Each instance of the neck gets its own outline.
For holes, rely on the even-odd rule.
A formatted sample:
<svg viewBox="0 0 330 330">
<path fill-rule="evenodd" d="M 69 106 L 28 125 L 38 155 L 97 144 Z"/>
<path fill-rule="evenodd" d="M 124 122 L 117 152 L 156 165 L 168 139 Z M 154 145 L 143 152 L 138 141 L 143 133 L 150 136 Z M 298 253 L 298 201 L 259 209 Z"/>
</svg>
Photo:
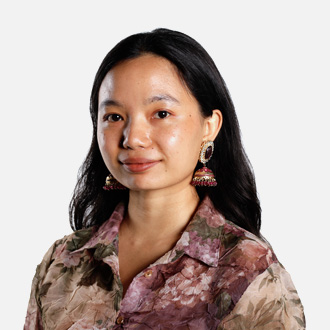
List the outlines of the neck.
<svg viewBox="0 0 330 330">
<path fill-rule="evenodd" d="M 151 239 L 160 239 L 160 235 L 165 238 L 171 235 L 179 235 L 185 228 L 195 211 L 199 202 L 199 198 L 195 188 L 189 185 L 185 189 L 174 192 L 167 193 L 156 191 L 130 191 L 127 217 L 125 220 L 125 226 L 132 234 L 137 239 L 141 238 L 141 240 L 148 238 Z"/>
</svg>

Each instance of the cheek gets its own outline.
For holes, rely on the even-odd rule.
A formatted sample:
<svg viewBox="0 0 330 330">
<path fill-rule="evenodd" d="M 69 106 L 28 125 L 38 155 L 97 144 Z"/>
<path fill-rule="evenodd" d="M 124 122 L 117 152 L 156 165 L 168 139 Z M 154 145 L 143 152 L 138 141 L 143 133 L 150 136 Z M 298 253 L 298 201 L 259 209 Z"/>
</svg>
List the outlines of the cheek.
<svg viewBox="0 0 330 330">
<path fill-rule="evenodd" d="M 196 127 L 194 123 L 190 122 L 191 123 L 186 123 L 182 124 L 182 123 L 176 125 L 168 128 L 168 129 L 163 132 L 160 129 L 157 133 L 157 135 L 164 135 L 164 138 L 166 138 L 169 145 L 174 147 L 175 145 L 183 143 L 185 141 L 190 140 L 193 138 L 197 138 L 198 126 Z"/>
<path fill-rule="evenodd" d="M 97 141 L 100 149 L 102 149 L 105 144 L 105 138 L 104 133 L 98 130 L 97 133 Z"/>
<path fill-rule="evenodd" d="M 112 137 L 110 134 L 106 134 L 106 132 L 102 131 L 98 131 L 97 134 L 97 139 L 99 148 L 103 159 L 108 166 L 109 164 L 110 159 L 111 160 L 113 152 L 113 147 L 115 144 L 113 140 L 112 142 Z"/>
<path fill-rule="evenodd" d="M 199 131 L 196 126 L 191 125 L 191 127 L 176 127 L 169 131 L 166 137 L 162 138 L 163 141 L 166 141 L 166 148 L 169 150 L 170 154 L 174 156 L 174 159 L 178 159 L 178 156 L 182 161 L 187 160 L 192 163 L 197 162 L 201 143 L 202 139 L 202 135 L 199 134 Z M 195 127 L 195 131 L 190 128 Z"/>
<path fill-rule="evenodd" d="M 179 137 L 178 134 L 174 131 L 173 130 L 167 139 L 167 141 L 168 147 L 173 148 L 175 148 L 178 143 L 179 145 L 179 142 L 181 139 L 180 135 Z"/>
<path fill-rule="evenodd" d="M 184 140 L 184 135 L 181 128 L 177 126 L 175 127 L 170 129 L 165 132 L 164 132 L 163 136 L 160 135 L 162 135 L 161 131 L 157 133 L 159 134 L 159 136 L 164 143 L 166 144 L 166 148 L 170 151 L 171 151 L 171 154 L 175 154 L 179 153 L 183 146 L 185 139 Z"/>
<path fill-rule="evenodd" d="M 102 131 L 101 131 L 97 133 L 97 137 L 98 143 L 99 148 L 104 159 L 107 155 L 108 157 L 109 149 L 109 144 L 110 146 L 109 140 L 106 134 Z"/>
</svg>

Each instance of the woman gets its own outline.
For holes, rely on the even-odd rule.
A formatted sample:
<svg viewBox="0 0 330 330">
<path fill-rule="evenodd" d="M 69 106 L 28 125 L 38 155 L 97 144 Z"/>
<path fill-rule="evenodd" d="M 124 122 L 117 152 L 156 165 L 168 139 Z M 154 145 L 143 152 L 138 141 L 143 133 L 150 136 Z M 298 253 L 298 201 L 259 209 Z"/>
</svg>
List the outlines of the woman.
<svg viewBox="0 0 330 330">
<path fill-rule="evenodd" d="M 253 173 L 243 149 L 235 110 L 224 82 L 212 60 L 206 52 L 196 41 L 181 33 L 165 29 L 158 29 L 152 32 L 133 35 L 123 40 L 108 53 L 97 72 L 92 92 L 90 108 L 94 131 L 91 147 L 82 169 L 71 204 L 71 222 L 74 233 L 56 242 L 47 253 L 38 268 L 35 276 L 25 325 L 25 329 L 264 329 L 305 329 L 303 309 L 289 275 L 277 260 L 271 248 L 260 236 L 260 210 Z"/>
</svg>

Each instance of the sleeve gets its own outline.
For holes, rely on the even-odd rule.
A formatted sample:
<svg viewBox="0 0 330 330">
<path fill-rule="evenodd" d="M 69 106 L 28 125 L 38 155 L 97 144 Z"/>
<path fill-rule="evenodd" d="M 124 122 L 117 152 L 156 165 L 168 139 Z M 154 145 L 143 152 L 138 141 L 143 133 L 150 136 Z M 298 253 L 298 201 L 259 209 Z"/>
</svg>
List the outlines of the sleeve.
<svg viewBox="0 0 330 330">
<path fill-rule="evenodd" d="M 60 242 L 61 241 L 56 241 L 50 248 L 45 255 L 41 263 L 37 267 L 35 275 L 33 279 L 29 303 L 28 304 L 27 313 L 24 326 L 24 330 L 44 330 L 42 323 L 42 318 L 41 311 L 39 303 L 39 297 L 41 293 L 40 289 L 46 274 L 49 266 L 52 262 L 54 253 L 56 249 Z"/>
<path fill-rule="evenodd" d="M 249 286 L 235 306 L 231 313 L 224 318 L 218 328 L 218 330 L 222 330 L 233 329 L 237 330 L 250 329 L 258 330 L 267 329 L 274 329 L 297 330 L 306 329 L 303 307 L 297 293 L 290 276 L 284 268 L 278 263 L 274 263 L 264 272 L 257 277 Z"/>
</svg>

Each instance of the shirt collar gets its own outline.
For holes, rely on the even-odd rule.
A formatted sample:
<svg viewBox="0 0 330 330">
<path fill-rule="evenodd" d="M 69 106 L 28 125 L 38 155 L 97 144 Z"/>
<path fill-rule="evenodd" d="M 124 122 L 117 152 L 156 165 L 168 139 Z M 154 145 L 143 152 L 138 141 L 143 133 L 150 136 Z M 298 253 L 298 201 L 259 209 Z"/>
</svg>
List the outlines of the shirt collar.
<svg viewBox="0 0 330 330">
<path fill-rule="evenodd" d="M 171 256 L 174 260 L 183 253 L 203 262 L 212 267 L 217 267 L 221 251 L 221 246 L 222 228 L 226 222 L 224 217 L 215 209 L 212 202 L 209 197 L 205 197 L 197 209 L 193 217 L 181 237 L 172 251 L 174 252 Z"/>
<path fill-rule="evenodd" d="M 81 230 L 89 230 L 91 234 L 88 240 L 82 244 L 76 249 L 72 250 L 73 253 L 82 251 L 82 250 L 95 248 L 99 246 L 107 246 L 111 244 L 115 246 L 117 250 L 118 248 L 116 243 L 120 225 L 124 218 L 126 209 L 124 203 L 119 203 L 113 212 L 110 218 L 99 227 L 93 227 L 86 229 Z M 79 235 L 80 231 L 74 233 L 73 241 Z"/>
<path fill-rule="evenodd" d="M 191 257 L 199 260 L 212 267 L 217 267 L 220 257 L 224 252 L 228 244 L 227 239 L 233 235 L 237 238 L 243 235 L 243 230 L 240 229 L 226 221 L 222 214 L 217 211 L 209 197 L 206 196 L 199 205 L 193 217 L 173 249 L 169 252 L 167 260 L 174 261 L 185 254 Z M 76 247 L 70 250 L 74 253 L 87 249 L 98 248 L 96 247 L 112 245 L 118 252 L 118 233 L 120 225 L 125 215 L 126 208 L 124 204 L 120 203 L 116 208 L 109 219 L 98 228 L 89 229 L 89 238 Z M 74 239 L 79 236 L 79 231 L 74 234 Z"/>
</svg>

